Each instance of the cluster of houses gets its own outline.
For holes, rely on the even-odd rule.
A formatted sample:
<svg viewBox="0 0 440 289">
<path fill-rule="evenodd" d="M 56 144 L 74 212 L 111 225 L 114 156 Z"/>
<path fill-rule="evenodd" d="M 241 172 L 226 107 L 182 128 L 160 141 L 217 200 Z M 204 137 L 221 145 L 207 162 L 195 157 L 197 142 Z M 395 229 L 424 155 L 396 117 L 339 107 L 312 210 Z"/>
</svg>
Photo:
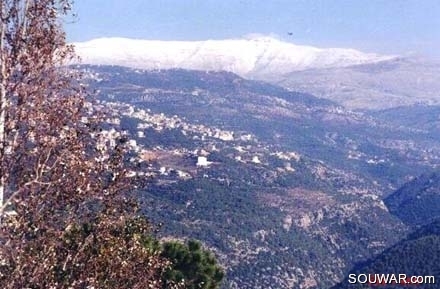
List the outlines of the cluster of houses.
<svg viewBox="0 0 440 289">
<path fill-rule="evenodd" d="M 269 150 L 256 144 L 257 142 L 256 137 L 248 133 L 239 133 L 214 127 L 210 127 L 200 124 L 191 124 L 187 120 L 176 115 L 168 116 L 163 113 L 153 113 L 148 108 L 147 110 L 136 108 L 129 104 L 118 102 L 106 102 L 105 106 L 110 109 L 111 115 L 106 121 L 113 126 L 107 130 L 102 130 L 101 135 L 102 139 L 101 143 L 102 149 L 106 146 L 115 146 L 121 137 L 126 137 L 128 146 L 139 156 L 138 161 L 149 163 L 150 170 L 149 174 L 168 175 L 174 172 L 179 178 L 186 179 L 190 177 L 191 173 L 180 168 L 173 168 L 165 159 L 169 160 L 170 158 L 161 158 L 160 155 L 170 154 L 175 158 L 188 158 L 193 159 L 192 168 L 187 169 L 193 171 L 198 168 L 202 169 L 217 164 L 210 159 L 211 152 L 218 151 L 218 147 L 222 147 L 222 143 L 231 143 L 236 152 L 232 157 L 236 161 L 258 165 L 265 165 Z M 204 141 L 204 148 L 194 150 L 190 150 L 184 147 L 167 150 L 160 146 L 146 148 L 142 144 L 141 139 L 149 136 L 145 133 L 147 129 L 152 129 L 158 132 L 169 130 L 177 130 L 187 137 L 197 140 Z M 269 154 L 287 162 L 284 169 L 288 171 L 294 171 L 290 161 L 299 161 L 300 155 L 294 152 L 277 152 Z M 125 130 L 120 131 L 114 128 L 120 126 L 121 117 L 129 117 L 139 120 L 134 131 L 129 132 Z M 247 144 L 243 146 L 239 144 Z"/>
</svg>

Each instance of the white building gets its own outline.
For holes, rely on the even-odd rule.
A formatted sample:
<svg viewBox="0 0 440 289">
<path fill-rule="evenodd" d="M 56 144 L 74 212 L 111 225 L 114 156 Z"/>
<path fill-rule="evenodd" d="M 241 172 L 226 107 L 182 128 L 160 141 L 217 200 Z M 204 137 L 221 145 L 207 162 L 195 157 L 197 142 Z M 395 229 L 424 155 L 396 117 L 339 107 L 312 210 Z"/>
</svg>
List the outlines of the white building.
<svg viewBox="0 0 440 289">
<path fill-rule="evenodd" d="M 197 164 L 195 165 L 200 166 L 204 166 L 202 167 L 210 165 L 213 162 L 209 162 L 207 159 L 207 157 L 203 156 L 199 156 L 197 160 Z"/>
<path fill-rule="evenodd" d="M 252 159 L 252 162 L 258 164 L 260 164 L 262 162 L 260 161 L 258 156 L 254 156 Z"/>
</svg>

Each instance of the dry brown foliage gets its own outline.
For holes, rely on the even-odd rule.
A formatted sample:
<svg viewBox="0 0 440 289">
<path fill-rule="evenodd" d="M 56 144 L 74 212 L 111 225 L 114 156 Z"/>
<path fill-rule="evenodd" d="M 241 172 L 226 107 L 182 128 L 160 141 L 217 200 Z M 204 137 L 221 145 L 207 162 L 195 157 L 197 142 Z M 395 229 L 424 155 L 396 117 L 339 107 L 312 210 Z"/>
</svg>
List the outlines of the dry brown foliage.
<svg viewBox="0 0 440 289">
<path fill-rule="evenodd" d="M 1 226 L 0 237 L 0 288 L 162 288 L 161 277 L 169 262 L 150 249 L 146 249 L 143 238 L 151 234 L 151 226 L 144 219 L 136 218 L 136 204 L 127 197 L 127 191 L 132 187 L 135 180 L 128 177 L 127 149 L 122 139 L 113 147 L 99 129 L 105 112 L 99 112 L 87 98 L 78 73 L 63 67 L 73 55 L 72 48 L 66 45 L 60 22 L 71 10 L 71 0 L 0 0 L 0 9 L 0 207 Z"/>
</svg>

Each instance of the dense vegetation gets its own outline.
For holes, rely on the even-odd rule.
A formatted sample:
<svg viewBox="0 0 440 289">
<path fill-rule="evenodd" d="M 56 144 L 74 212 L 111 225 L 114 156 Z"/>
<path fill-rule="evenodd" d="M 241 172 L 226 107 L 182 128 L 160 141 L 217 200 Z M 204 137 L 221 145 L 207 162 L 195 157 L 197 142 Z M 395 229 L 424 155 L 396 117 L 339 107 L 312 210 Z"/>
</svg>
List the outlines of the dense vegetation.
<svg viewBox="0 0 440 289">
<path fill-rule="evenodd" d="M 404 222 L 412 226 L 414 226 L 426 224 L 440 217 L 440 175 L 437 171 L 429 174 L 424 174 L 407 183 L 384 200 L 391 213 L 397 216 Z"/>
<path fill-rule="evenodd" d="M 163 278 L 165 285 L 169 282 L 173 282 L 177 283 L 185 280 L 186 289 L 214 289 L 219 287 L 224 276 L 223 269 L 217 265 L 217 262 L 214 256 L 208 251 L 202 248 L 201 244 L 194 240 L 190 240 L 185 244 L 180 242 L 172 241 L 162 243 L 161 256 L 171 260 L 172 264 L 171 268 L 166 271 Z"/>
<path fill-rule="evenodd" d="M 375 258 L 371 260 L 358 264 L 349 274 L 406 274 L 408 277 L 413 276 L 434 276 L 437 284 L 419 284 L 423 288 L 439 288 L 438 283 L 440 279 L 440 220 L 429 224 L 410 234 L 406 238 L 390 248 L 386 250 Z M 334 287 L 334 289 L 353 288 L 364 288 L 362 284 L 350 284 L 347 277 L 340 284 Z M 385 286 L 380 284 L 380 288 L 397 288 L 396 285 Z"/>
</svg>

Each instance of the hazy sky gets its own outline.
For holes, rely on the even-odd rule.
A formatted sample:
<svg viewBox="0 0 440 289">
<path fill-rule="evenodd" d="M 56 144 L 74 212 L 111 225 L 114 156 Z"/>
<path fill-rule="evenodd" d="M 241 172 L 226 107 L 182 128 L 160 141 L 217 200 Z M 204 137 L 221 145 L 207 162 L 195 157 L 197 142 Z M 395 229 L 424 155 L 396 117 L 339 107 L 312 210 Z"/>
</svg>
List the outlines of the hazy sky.
<svg viewBox="0 0 440 289">
<path fill-rule="evenodd" d="M 365 51 L 393 54 L 419 54 L 440 59 L 440 0 L 75 0 L 74 9 L 78 15 L 74 22 L 65 24 L 69 41 L 83 41 L 100 37 L 123 37 L 166 40 L 196 40 L 238 38 L 253 33 L 276 35 L 280 39 L 298 44 L 305 44 L 323 47 L 350 47 Z"/>
</svg>

